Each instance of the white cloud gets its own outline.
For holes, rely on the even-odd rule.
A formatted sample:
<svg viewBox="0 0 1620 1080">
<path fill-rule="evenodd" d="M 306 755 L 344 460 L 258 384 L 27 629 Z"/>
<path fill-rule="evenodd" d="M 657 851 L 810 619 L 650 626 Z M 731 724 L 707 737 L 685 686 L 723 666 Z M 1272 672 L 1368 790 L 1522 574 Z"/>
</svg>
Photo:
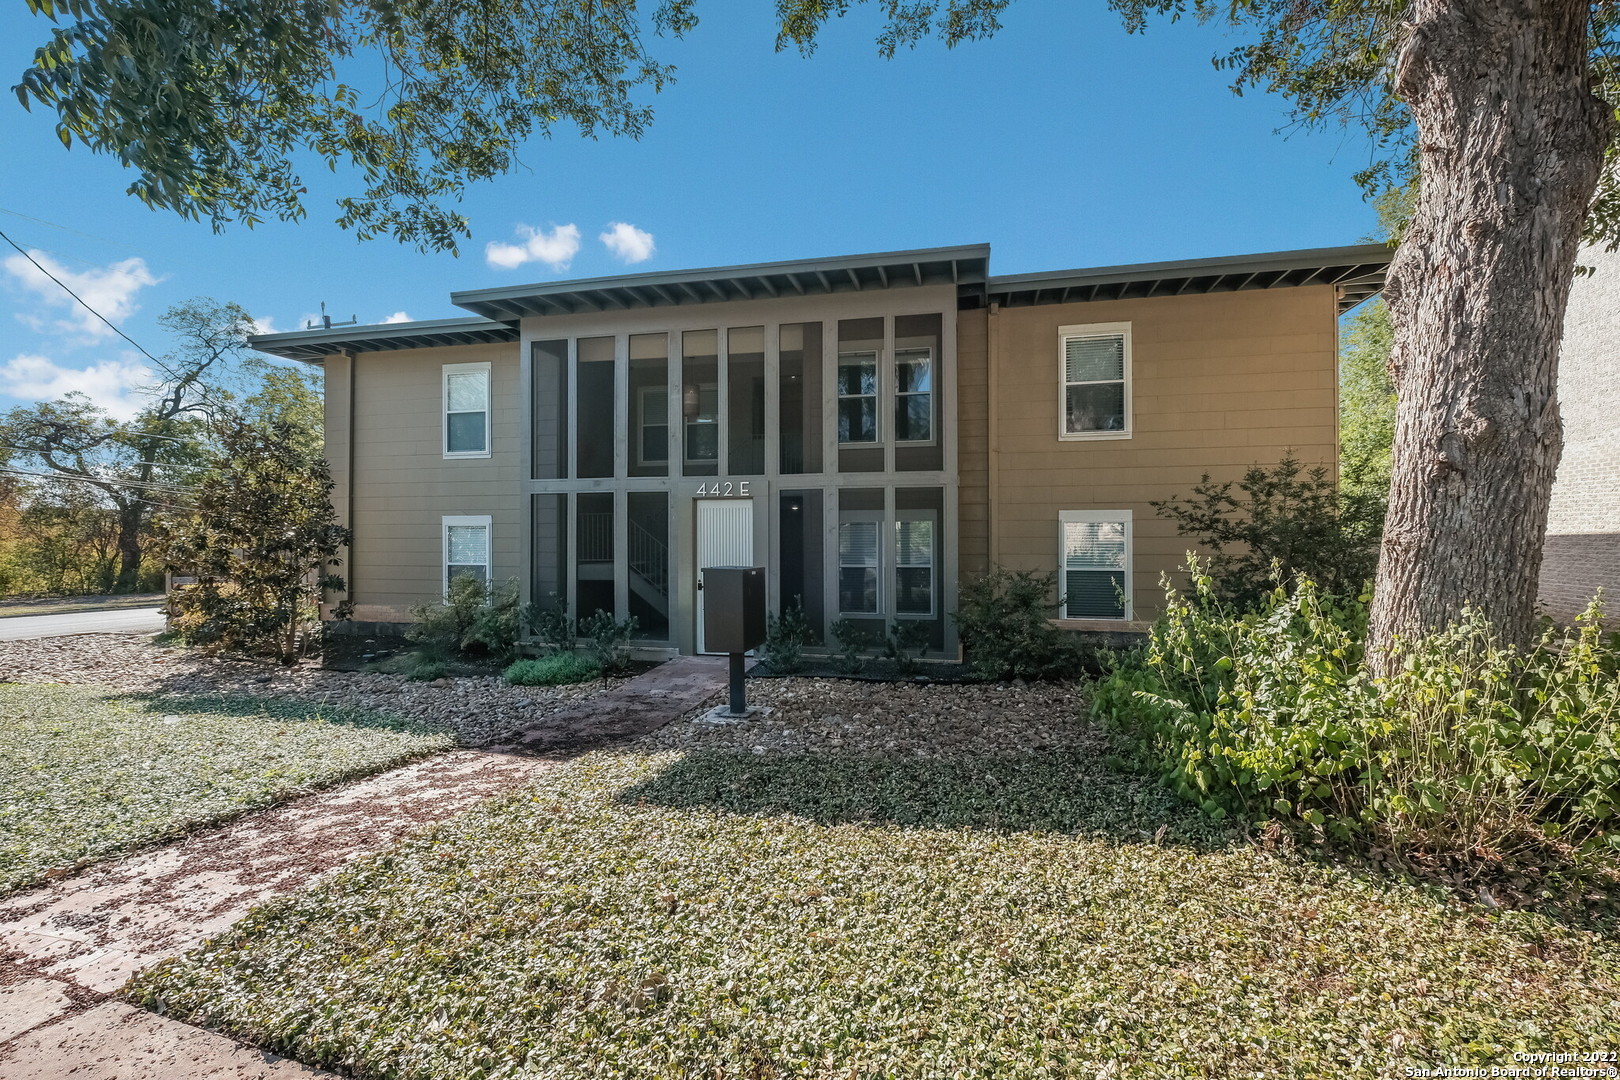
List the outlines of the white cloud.
<svg viewBox="0 0 1620 1080">
<path fill-rule="evenodd" d="M 28 401 L 53 400 L 75 391 L 84 393 L 119 420 L 131 419 L 148 401 L 137 389 L 151 381 L 152 372 L 133 358 L 135 354 L 127 352 L 123 359 L 106 361 L 78 369 L 59 364 L 44 355 L 20 354 L 0 365 L 0 392 Z"/>
<path fill-rule="evenodd" d="M 251 320 L 253 327 L 253 333 L 263 335 L 281 332 L 275 327 L 273 318 L 268 316 L 253 316 Z"/>
<path fill-rule="evenodd" d="M 655 244 L 653 235 L 630 224 L 622 222 L 613 222 L 599 238 L 609 251 L 626 263 L 634 264 L 645 261 L 655 253 Z"/>
<path fill-rule="evenodd" d="M 566 224 L 546 230 L 518 224 L 516 231 L 522 242 L 515 244 L 491 242 L 486 246 L 486 260 L 490 266 L 505 269 L 513 269 L 529 262 L 543 262 L 556 271 L 566 270 L 580 246 L 580 231 L 575 224 Z"/>
<path fill-rule="evenodd" d="M 34 263 L 18 253 L 7 257 L 3 264 L 5 271 L 16 285 L 33 294 L 47 307 L 68 309 L 68 316 L 53 323 L 37 315 L 18 315 L 20 320 L 40 332 L 69 332 L 79 334 L 84 341 L 96 341 L 109 336 L 114 332 L 85 307 L 93 308 L 114 325 L 122 324 L 139 308 L 134 299 L 142 288 L 158 284 L 162 279 L 151 272 L 142 258 L 134 257 L 81 272 L 71 271 L 42 251 L 29 251 Z M 41 267 L 83 299 L 84 305 L 77 302 L 43 272 Z"/>
<path fill-rule="evenodd" d="M 405 311 L 399 310 L 382 320 L 382 324 L 386 325 L 389 324 L 403 323 L 412 321 L 409 315 Z"/>
</svg>

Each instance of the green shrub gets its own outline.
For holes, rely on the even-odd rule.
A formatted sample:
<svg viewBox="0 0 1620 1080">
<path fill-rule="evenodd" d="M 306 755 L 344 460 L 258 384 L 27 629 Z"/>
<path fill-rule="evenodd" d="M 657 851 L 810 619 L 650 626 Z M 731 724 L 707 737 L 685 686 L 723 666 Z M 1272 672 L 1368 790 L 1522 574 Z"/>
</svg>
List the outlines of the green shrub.
<svg viewBox="0 0 1620 1080">
<path fill-rule="evenodd" d="M 773 615 L 768 616 L 766 638 L 762 648 L 771 672 L 782 674 L 797 672 L 802 666 L 802 648 L 810 639 L 810 629 L 800 606 L 796 603 L 783 611 L 780 617 Z"/>
<path fill-rule="evenodd" d="M 558 651 L 573 651 L 578 645 L 578 628 L 575 621 L 569 614 L 564 600 L 552 593 L 545 603 L 531 602 L 524 611 L 524 622 L 528 629 L 544 643 Z"/>
<path fill-rule="evenodd" d="M 1304 832 L 1432 862 L 1483 866 L 1581 864 L 1594 857 L 1613 868 L 1620 841 L 1613 824 L 1620 809 L 1620 640 L 1602 633 L 1597 601 L 1571 630 L 1548 627 L 1536 647 L 1524 653 L 1504 645 L 1481 614 L 1472 612 L 1441 632 L 1404 645 L 1405 665 L 1390 679 L 1370 679 L 1361 666 L 1368 597 L 1333 598 L 1302 577 L 1289 591 L 1275 586 L 1258 612 L 1239 613 L 1216 598 L 1213 578 L 1194 560 L 1192 598 L 1167 589 L 1167 610 L 1140 654 L 1120 660 L 1095 689 L 1093 712 L 1117 731 L 1128 754 L 1211 815 L 1282 821 Z"/>
<path fill-rule="evenodd" d="M 1163 516 L 1174 520 L 1180 533 L 1195 538 L 1211 555 L 1208 572 L 1215 582 L 1214 593 L 1221 601 L 1248 610 L 1265 604 L 1278 570 L 1286 581 L 1298 574 L 1310 578 L 1323 592 L 1346 597 L 1357 596 L 1375 576 L 1386 501 L 1385 492 L 1364 486 L 1343 492 L 1324 465 L 1307 469 L 1290 454 L 1270 469 L 1256 464 L 1237 482 L 1214 483 L 1206 473 L 1188 500 L 1178 496 L 1150 504 Z"/>
<path fill-rule="evenodd" d="M 450 580 L 445 598 L 414 606 L 411 610 L 413 624 L 406 632 L 406 638 L 419 646 L 424 652 L 437 656 L 447 656 L 460 652 L 477 624 L 480 611 L 489 593 L 483 582 L 470 575 L 458 575 Z"/>
<path fill-rule="evenodd" d="M 1010 571 L 997 565 L 988 573 L 971 580 L 962 588 L 955 618 L 971 672 L 985 680 L 1061 680 L 1075 677 L 1081 669 L 1081 654 L 1072 636 L 1051 623 L 1058 609 L 1055 572 L 1042 575 L 1029 571 Z"/>
<path fill-rule="evenodd" d="M 590 659 L 573 652 L 558 652 L 536 659 L 521 659 L 514 662 L 505 669 L 503 677 L 508 684 L 519 686 L 549 686 L 583 682 L 598 678 L 602 673 L 601 668 Z"/>
<path fill-rule="evenodd" d="M 872 632 L 863 626 L 849 619 L 839 619 L 829 624 L 828 631 L 838 646 L 837 669 L 846 674 L 857 674 L 864 670 L 867 662 L 866 651 L 878 643 Z"/>
<path fill-rule="evenodd" d="M 520 586 L 515 578 L 492 588 L 470 575 L 459 575 L 450 581 L 445 599 L 415 606 L 411 610 L 414 622 L 405 635 L 425 655 L 441 659 L 464 653 L 487 655 L 499 661 L 510 661 L 517 656 L 521 639 Z"/>
<path fill-rule="evenodd" d="M 430 682 L 447 676 L 448 669 L 446 662 L 440 659 L 412 652 L 412 659 L 405 668 L 404 673 L 408 679 L 415 681 Z"/>
<path fill-rule="evenodd" d="M 916 620 L 897 620 L 890 628 L 885 644 L 884 656 L 895 662 L 902 673 L 911 674 L 917 670 L 917 659 L 926 653 L 930 636 L 930 625 Z"/>
<path fill-rule="evenodd" d="M 463 639 L 462 650 L 483 651 L 499 661 L 509 662 L 518 656 L 522 632 L 520 586 L 515 578 L 489 590 L 484 601 L 475 612 L 472 625 Z"/>
<path fill-rule="evenodd" d="M 618 674 L 629 667 L 629 657 L 625 644 L 640 626 L 634 615 L 622 621 L 616 621 L 611 613 L 597 610 L 591 617 L 580 622 L 579 629 L 591 641 L 590 652 L 595 663 L 604 674 Z"/>
</svg>

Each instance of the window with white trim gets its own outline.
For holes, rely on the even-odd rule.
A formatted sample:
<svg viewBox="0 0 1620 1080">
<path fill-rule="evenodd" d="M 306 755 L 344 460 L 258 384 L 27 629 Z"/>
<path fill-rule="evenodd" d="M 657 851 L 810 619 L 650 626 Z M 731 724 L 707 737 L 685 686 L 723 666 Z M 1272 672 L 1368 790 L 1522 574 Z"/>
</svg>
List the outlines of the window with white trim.
<svg viewBox="0 0 1620 1080">
<path fill-rule="evenodd" d="M 490 455 L 490 390 L 491 364 L 485 362 L 443 365 L 444 457 L 486 457 Z"/>
<path fill-rule="evenodd" d="M 874 443 L 879 440 L 878 417 L 879 390 L 878 381 L 878 353 L 871 351 L 839 353 L 837 373 L 837 435 L 839 444 L 860 443 Z"/>
<path fill-rule="evenodd" d="M 1131 566 L 1132 512 L 1128 510 L 1070 511 L 1060 513 L 1061 587 L 1062 591 L 1061 618 L 1127 621 L 1131 618 Z"/>
<path fill-rule="evenodd" d="M 935 569 L 937 546 L 937 530 L 934 515 L 930 513 L 909 517 L 903 516 L 895 522 L 895 612 L 896 616 L 931 617 L 935 614 Z"/>
<path fill-rule="evenodd" d="M 442 538 L 444 566 L 443 584 L 447 592 L 452 580 L 460 576 L 471 576 L 487 586 L 491 578 L 491 542 L 492 520 L 490 516 L 447 516 L 442 519 Z"/>
<path fill-rule="evenodd" d="M 934 438 L 933 419 L 933 357 L 931 348 L 899 349 L 895 355 L 894 367 L 895 371 L 895 441 L 900 442 L 932 442 Z"/>
<path fill-rule="evenodd" d="M 881 578 L 880 538 L 882 522 L 882 514 L 849 513 L 842 516 L 839 527 L 838 546 L 839 571 L 838 576 L 839 611 L 845 614 L 880 614 Z"/>
<path fill-rule="evenodd" d="M 1060 326 L 1060 438 L 1075 439 L 1129 437 L 1131 429 L 1131 332 L 1129 323 Z"/>
</svg>

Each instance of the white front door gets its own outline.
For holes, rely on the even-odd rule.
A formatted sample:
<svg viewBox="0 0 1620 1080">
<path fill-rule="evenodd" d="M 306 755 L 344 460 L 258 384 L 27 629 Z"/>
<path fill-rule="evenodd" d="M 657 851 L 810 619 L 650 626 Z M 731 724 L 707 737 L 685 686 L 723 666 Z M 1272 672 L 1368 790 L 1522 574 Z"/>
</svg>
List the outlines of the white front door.
<svg viewBox="0 0 1620 1080">
<path fill-rule="evenodd" d="M 696 633 L 697 651 L 704 654 L 704 595 L 701 579 L 702 568 L 714 566 L 753 566 L 753 502 L 751 498 L 720 498 L 696 500 L 696 565 L 699 583 L 696 607 Z"/>
</svg>

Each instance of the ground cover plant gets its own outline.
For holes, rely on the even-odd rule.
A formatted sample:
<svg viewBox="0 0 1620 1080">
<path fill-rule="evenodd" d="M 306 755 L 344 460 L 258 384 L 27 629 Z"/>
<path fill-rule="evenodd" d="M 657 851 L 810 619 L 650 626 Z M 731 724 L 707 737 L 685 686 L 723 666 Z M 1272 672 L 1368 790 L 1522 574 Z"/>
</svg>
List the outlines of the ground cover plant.
<svg viewBox="0 0 1620 1080">
<path fill-rule="evenodd" d="M 602 676 L 602 669 L 592 658 L 572 652 L 557 652 L 538 658 L 516 660 L 504 670 L 503 678 L 506 683 L 517 686 L 554 686 L 588 681 Z"/>
<path fill-rule="evenodd" d="M 1141 653 L 1123 659 L 1095 689 L 1093 713 L 1117 730 L 1129 757 L 1212 815 L 1278 822 L 1306 835 L 1400 858 L 1418 870 L 1440 870 L 1460 884 L 1503 884 L 1515 893 L 1541 896 L 1553 881 L 1577 890 L 1620 883 L 1620 641 L 1603 632 L 1596 602 L 1572 629 L 1547 628 L 1535 649 L 1510 649 L 1478 613 L 1471 612 L 1442 632 L 1405 645 L 1403 665 L 1389 677 L 1373 679 L 1364 669 L 1367 599 L 1326 595 L 1307 578 L 1274 588 L 1258 611 L 1241 613 L 1219 602 L 1216 584 L 1195 559 L 1190 595 L 1167 589 L 1166 611 Z"/>
<path fill-rule="evenodd" d="M 352 1075 L 410 1080 L 647 1077 L 1304 1077 L 1401 1074 L 1406 1066 L 1510 1064 L 1512 1052 L 1610 1045 L 1620 1038 L 1620 953 L 1612 936 L 1527 913 L 1462 908 L 1433 891 L 1353 875 L 1262 848 L 1192 810 L 1150 779 L 1107 768 L 1102 740 L 1076 720 L 1068 688 L 889 687 L 779 679 L 759 688 L 769 724 L 670 726 L 643 747 L 597 752 L 292 898 L 261 907 L 222 937 L 138 977 L 129 993 L 144 1005 Z"/>
<path fill-rule="evenodd" d="M 344 779 L 377 771 L 449 746 L 452 739 L 427 725 L 354 710 L 247 698 L 147 698 L 84 685 L 0 685 L 0 848 L 0 894 L 24 886 L 52 870 L 71 867 L 174 836 Z"/>
</svg>

